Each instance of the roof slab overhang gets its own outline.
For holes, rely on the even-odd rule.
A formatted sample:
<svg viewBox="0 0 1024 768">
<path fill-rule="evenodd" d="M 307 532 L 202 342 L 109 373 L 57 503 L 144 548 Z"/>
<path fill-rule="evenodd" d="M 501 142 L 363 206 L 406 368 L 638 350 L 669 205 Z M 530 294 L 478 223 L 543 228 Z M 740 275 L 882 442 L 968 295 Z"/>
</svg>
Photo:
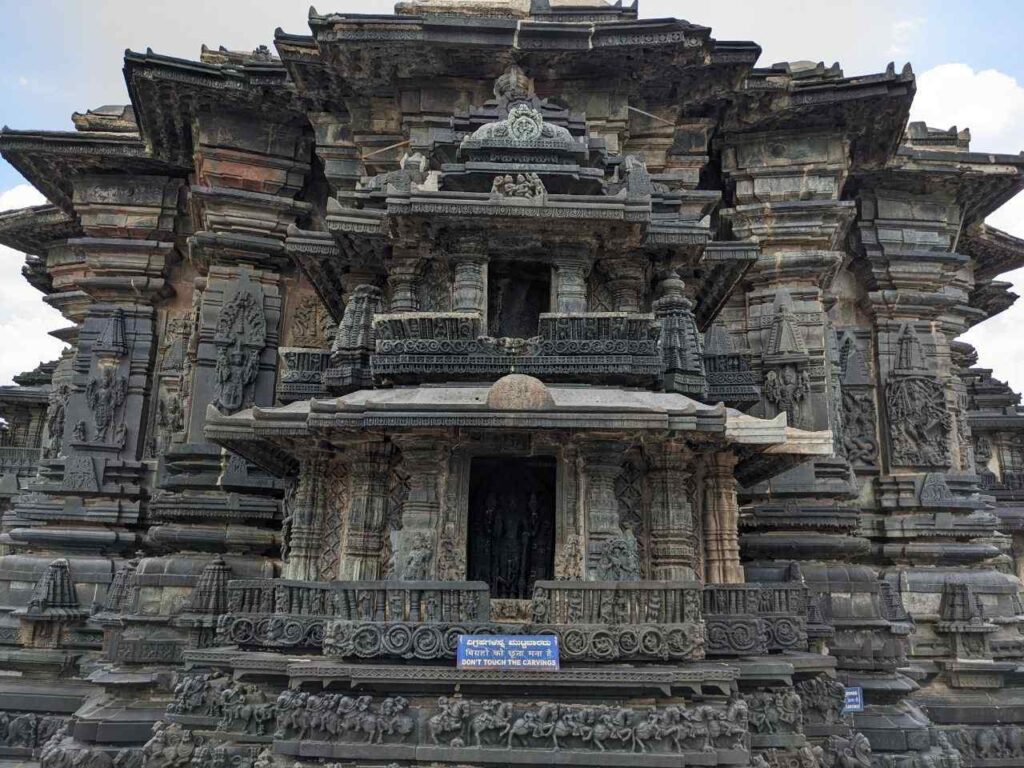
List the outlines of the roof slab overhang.
<svg viewBox="0 0 1024 768">
<path fill-rule="evenodd" d="M 491 397 L 495 385 L 468 384 L 460 385 L 429 385 L 358 391 L 335 399 L 302 401 L 285 406 L 268 408 L 254 407 L 228 416 L 208 407 L 205 434 L 208 439 L 281 476 L 296 473 L 301 455 L 319 449 L 339 452 L 361 437 L 406 433 L 436 435 L 440 432 L 509 432 L 524 431 L 622 439 L 683 439 L 693 444 L 734 451 L 739 459 L 736 474 L 742 484 L 761 481 L 812 458 L 832 455 L 833 445 L 831 431 L 810 432 L 787 427 L 785 413 L 771 420 L 755 418 L 720 404 L 708 405 L 679 394 L 609 387 L 558 385 L 542 386 L 550 398 L 545 405 L 522 408 L 496 405 Z"/>
<path fill-rule="evenodd" d="M 0 155 L 14 167 L 53 204 L 70 216 L 76 215 L 72 204 L 74 178 L 88 174 L 146 174 L 184 176 L 187 169 L 183 166 L 171 165 L 152 155 L 139 134 L 122 132 L 46 131 L 22 131 L 5 128 L 0 131 Z"/>
</svg>

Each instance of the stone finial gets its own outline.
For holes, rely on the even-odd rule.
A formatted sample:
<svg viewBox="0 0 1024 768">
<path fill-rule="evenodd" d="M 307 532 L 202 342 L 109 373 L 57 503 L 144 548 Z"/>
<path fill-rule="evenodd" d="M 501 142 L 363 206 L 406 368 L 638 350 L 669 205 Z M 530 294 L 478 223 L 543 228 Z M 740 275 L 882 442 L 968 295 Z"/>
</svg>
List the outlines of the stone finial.
<svg viewBox="0 0 1024 768">
<path fill-rule="evenodd" d="M 897 345 L 897 352 L 894 373 L 920 373 L 928 370 L 924 360 L 922 345 L 912 324 L 907 323 L 900 329 Z"/>
<path fill-rule="evenodd" d="M 184 608 L 186 612 L 214 615 L 224 613 L 227 609 L 227 585 L 231 572 L 231 567 L 227 566 L 222 558 L 219 556 L 205 566 L 195 586 L 187 599 Z"/>
<path fill-rule="evenodd" d="M 497 381 L 489 388 L 487 402 L 488 409 L 497 410 L 526 411 L 554 408 L 553 398 L 544 383 L 533 377 L 521 374 L 508 374 Z"/>
<path fill-rule="evenodd" d="M 61 558 L 50 563 L 34 587 L 26 609 L 26 615 L 40 617 L 50 615 L 60 615 L 80 612 L 80 608 L 77 594 L 73 584 L 67 559 Z"/>
<path fill-rule="evenodd" d="M 666 391 L 677 392 L 700 399 L 708 394 L 701 339 L 692 310 L 692 303 L 684 294 L 684 283 L 675 270 L 664 270 L 658 274 L 658 299 L 652 303 L 652 310 L 661 327 L 660 340 L 664 368 L 663 385 Z"/>
<path fill-rule="evenodd" d="M 940 601 L 939 614 L 941 621 L 946 622 L 964 624 L 981 624 L 984 620 L 984 613 L 980 602 L 975 596 L 969 584 L 961 581 L 948 581 L 944 586 Z"/>
<path fill-rule="evenodd" d="M 139 563 L 139 559 L 135 558 L 124 563 L 116 570 L 105 597 L 103 604 L 103 611 L 117 613 L 122 612 L 128 607 L 131 590 L 131 581 L 137 570 Z"/>
<path fill-rule="evenodd" d="M 128 353 L 126 340 L 124 314 L 122 310 L 118 307 L 109 317 L 92 348 L 94 353 L 111 357 L 122 357 Z"/>
<path fill-rule="evenodd" d="M 516 65 L 511 65 L 504 73 L 495 80 L 493 90 L 494 94 L 504 108 L 516 103 L 531 101 L 534 93 L 531 79 Z"/>
<path fill-rule="evenodd" d="M 788 359 L 794 357 L 806 357 L 807 352 L 803 336 L 798 326 L 793 307 L 792 298 L 787 287 L 781 287 L 776 294 L 773 303 L 773 317 L 770 335 L 765 350 L 764 357 L 769 358 Z"/>
</svg>

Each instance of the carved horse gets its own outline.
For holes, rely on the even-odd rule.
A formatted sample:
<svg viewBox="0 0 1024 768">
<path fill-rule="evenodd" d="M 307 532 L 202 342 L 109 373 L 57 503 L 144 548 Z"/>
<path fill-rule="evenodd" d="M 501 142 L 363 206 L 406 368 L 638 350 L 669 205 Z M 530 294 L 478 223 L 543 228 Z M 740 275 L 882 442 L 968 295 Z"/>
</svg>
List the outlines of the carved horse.
<svg viewBox="0 0 1024 768">
<path fill-rule="evenodd" d="M 512 727 L 510 723 L 511 715 L 511 704 L 492 700 L 481 703 L 484 711 L 472 718 L 470 725 L 470 732 L 477 747 L 482 747 L 482 735 L 487 732 L 497 731 L 497 740 L 501 740 L 507 736 Z"/>
</svg>

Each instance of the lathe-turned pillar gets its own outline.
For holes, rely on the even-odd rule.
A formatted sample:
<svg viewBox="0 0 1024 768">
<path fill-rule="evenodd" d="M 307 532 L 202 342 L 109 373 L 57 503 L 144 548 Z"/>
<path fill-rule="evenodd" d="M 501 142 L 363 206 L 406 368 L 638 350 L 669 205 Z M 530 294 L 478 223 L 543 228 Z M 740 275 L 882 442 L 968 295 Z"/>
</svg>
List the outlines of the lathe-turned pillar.
<svg viewBox="0 0 1024 768">
<path fill-rule="evenodd" d="M 587 312 L 587 280 L 591 267 L 591 261 L 584 248 L 570 249 L 556 258 L 555 265 L 557 280 L 556 295 L 556 312 L 566 314 L 575 314 Z"/>
<path fill-rule="evenodd" d="M 636 543 L 631 531 L 623 531 L 619 518 L 619 502 L 614 482 L 622 470 L 624 445 L 620 442 L 609 440 L 589 442 L 582 445 L 584 494 L 583 499 L 585 514 L 587 575 L 589 579 L 625 579 L 628 574 L 623 572 L 631 557 L 636 560 L 634 579 L 639 577 L 639 562 L 636 556 Z M 610 557 L 612 549 L 621 550 L 615 558 Z"/>
<path fill-rule="evenodd" d="M 739 555 L 737 484 L 734 474 L 737 459 L 732 453 L 721 453 L 710 454 L 705 463 L 703 508 L 704 516 L 703 535 L 705 551 L 705 582 L 711 584 L 743 583 L 745 578 Z"/>
<path fill-rule="evenodd" d="M 454 265 L 454 277 L 453 308 L 455 312 L 479 313 L 483 316 L 486 309 L 486 269 L 487 259 L 484 243 L 480 237 L 461 237 L 453 244 L 450 258 Z"/>
<path fill-rule="evenodd" d="M 694 580 L 697 560 L 693 514 L 686 486 L 691 470 L 692 452 L 681 444 L 668 441 L 651 447 L 648 451 L 648 482 L 651 494 L 650 509 L 650 578 L 670 580 Z"/>
</svg>

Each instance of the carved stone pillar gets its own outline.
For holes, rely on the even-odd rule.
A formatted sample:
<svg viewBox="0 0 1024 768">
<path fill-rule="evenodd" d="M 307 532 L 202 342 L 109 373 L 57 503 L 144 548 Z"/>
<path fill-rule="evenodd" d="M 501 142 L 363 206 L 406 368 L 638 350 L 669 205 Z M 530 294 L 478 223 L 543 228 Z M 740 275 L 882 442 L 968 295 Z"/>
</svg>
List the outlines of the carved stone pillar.
<svg viewBox="0 0 1024 768">
<path fill-rule="evenodd" d="M 415 253 L 400 252 L 398 248 L 390 264 L 387 281 L 391 290 L 389 310 L 393 312 L 413 312 L 418 310 L 419 304 L 416 289 L 416 284 L 419 273 L 420 259 Z"/>
<path fill-rule="evenodd" d="M 292 508 L 285 520 L 285 551 L 283 555 L 284 562 L 282 573 L 282 578 L 315 581 L 321 578 L 319 563 L 324 542 L 323 536 L 325 524 L 326 498 L 325 476 L 328 465 L 328 456 L 321 454 L 304 459 L 301 463 L 297 488 L 295 492 Z"/>
<path fill-rule="evenodd" d="M 462 238 L 454 245 L 451 257 L 454 264 L 454 294 L 453 311 L 458 312 L 472 312 L 486 316 L 486 279 L 485 268 L 487 261 L 482 241 L 476 238 Z"/>
<path fill-rule="evenodd" d="M 587 311 L 587 279 L 591 266 L 590 259 L 582 252 L 563 255 L 556 259 L 555 266 L 557 273 L 557 286 L 556 290 L 557 308 L 557 313 L 572 314 L 583 313 Z"/>
<path fill-rule="evenodd" d="M 648 453 L 648 481 L 651 492 L 649 537 L 650 545 L 650 579 L 695 580 L 695 542 L 693 517 L 686 485 L 690 472 L 688 465 L 692 457 L 691 452 L 679 443 L 667 442 L 651 447 Z"/>
<path fill-rule="evenodd" d="M 380 578 L 383 565 L 380 561 L 388 503 L 388 478 L 392 447 L 388 443 L 373 441 L 358 444 L 352 448 L 350 464 L 350 487 L 346 521 L 346 529 L 338 575 L 341 580 L 371 580 Z"/>
<path fill-rule="evenodd" d="M 644 289 L 644 276 L 643 263 L 640 255 L 633 255 L 627 258 L 602 260 L 601 265 L 608 277 L 608 286 L 614 300 L 614 310 L 620 312 L 637 313 L 641 311 L 641 305 Z"/>
<path fill-rule="evenodd" d="M 401 529 L 398 534 L 395 550 L 394 576 L 404 580 L 419 580 L 436 578 L 437 531 L 440 517 L 440 482 L 446 449 L 438 436 L 422 435 L 398 436 L 395 440 L 401 451 L 401 470 L 408 479 L 408 492 L 402 506 Z"/>
<path fill-rule="evenodd" d="M 704 504 L 705 582 L 712 584 L 743 583 L 745 579 L 739 556 L 737 485 L 734 475 L 736 457 L 729 453 L 714 453 L 706 459 Z"/>
<path fill-rule="evenodd" d="M 580 447 L 583 459 L 584 489 L 583 498 L 586 534 L 586 551 L 587 575 L 589 579 L 599 579 L 607 577 L 600 561 L 609 542 L 623 535 L 619 517 L 619 502 L 614 484 L 622 469 L 623 454 L 625 446 L 620 442 L 609 441 L 586 443 Z"/>
</svg>

